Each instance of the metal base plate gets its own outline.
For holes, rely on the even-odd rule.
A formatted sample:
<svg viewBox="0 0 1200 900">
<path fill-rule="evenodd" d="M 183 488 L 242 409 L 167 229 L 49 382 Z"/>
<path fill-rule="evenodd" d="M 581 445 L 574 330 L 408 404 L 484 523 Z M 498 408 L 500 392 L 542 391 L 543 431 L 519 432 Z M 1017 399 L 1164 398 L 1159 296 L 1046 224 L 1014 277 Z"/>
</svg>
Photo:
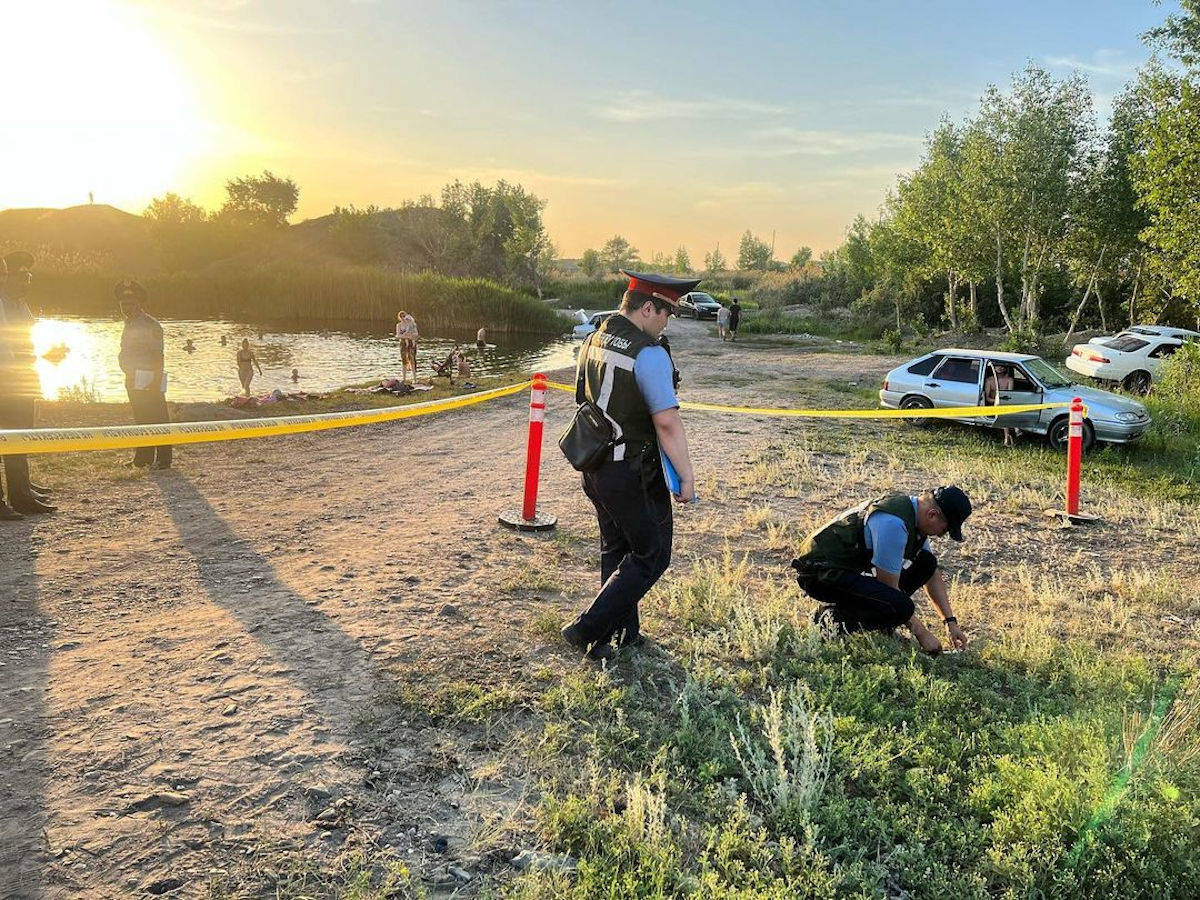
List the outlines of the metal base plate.
<svg viewBox="0 0 1200 900">
<path fill-rule="evenodd" d="M 557 520 L 555 516 L 541 512 L 537 512 L 533 519 L 523 519 L 521 510 L 517 509 L 503 511 L 498 517 L 499 523 L 506 527 L 523 531 L 541 531 L 553 529 L 556 525 Z"/>
<path fill-rule="evenodd" d="M 1044 510 L 1044 513 L 1047 517 L 1057 517 L 1073 525 L 1080 524 L 1090 524 L 1101 520 L 1098 516 L 1086 514 L 1071 514 L 1064 510 L 1052 509 Z"/>
</svg>

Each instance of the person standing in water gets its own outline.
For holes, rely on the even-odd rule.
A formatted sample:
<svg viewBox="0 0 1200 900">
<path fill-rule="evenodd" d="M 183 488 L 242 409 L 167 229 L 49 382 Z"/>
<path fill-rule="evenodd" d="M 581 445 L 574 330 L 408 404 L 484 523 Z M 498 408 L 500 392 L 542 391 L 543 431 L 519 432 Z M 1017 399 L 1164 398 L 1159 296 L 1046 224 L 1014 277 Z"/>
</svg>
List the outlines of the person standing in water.
<svg viewBox="0 0 1200 900">
<path fill-rule="evenodd" d="M 416 349 L 418 336 L 418 330 L 414 317 L 402 310 L 397 315 L 397 322 L 395 334 L 400 345 L 402 360 L 402 381 L 406 380 L 407 372 L 411 367 L 414 384 L 416 380 L 417 374 Z"/>
<path fill-rule="evenodd" d="M 477 337 L 476 341 L 477 349 L 481 350 L 486 349 L 487 343 L 487 331 L 486 327 L 480 327 L 477 332 Z"/>
<path fill-rule="evenodd" d="M 260 364 L 250 346 L 248 339 L 243 339 L 241 347 L 237 352 L 237 362 L 239 379 L 241 383 L 246 397 L 250 397 L 250 387 L 255 367 L 261 377 L 263 373 Z"/>
</svg>

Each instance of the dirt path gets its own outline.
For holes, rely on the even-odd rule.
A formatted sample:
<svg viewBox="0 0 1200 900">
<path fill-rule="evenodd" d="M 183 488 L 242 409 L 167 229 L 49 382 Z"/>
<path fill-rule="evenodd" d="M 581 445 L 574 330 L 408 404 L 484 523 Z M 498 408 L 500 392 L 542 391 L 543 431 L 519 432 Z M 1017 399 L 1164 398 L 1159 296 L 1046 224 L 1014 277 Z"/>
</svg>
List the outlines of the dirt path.
<svg viewBox="0 0 1200 900">
<path fill-rule="evenodd" d="M 139 478 L 59 483 L 60 513 L 4 527 L 0 556 L 0 759 L 0 896 L 118 896 L 136 892 L 200 894 L 241 858 L 274 847 L 337 849 L 347 835 L 325 825 L 348 817 L 346 804 L 374 803 L 375 840 L 420 855 L 428 835 L 462 833 L 464 783 L 431 767 L 402 793 L 363 800 L 369 754 L 362 748 L 360 720 L 379 696 L 419 671 L 472 682 L 517 677 L 544 653 L 544 638 L 527 633 L 534 607 L 505 596 L 500 586 L 527 572 L 546 543 L 499 530 L 495 514 L 519 497 L 525 424 L 524 397 L 436 417 L 344 432 L 183 449 L 173 472 Z M 673 327 L 691 398 L 729 401 L 729 378 L 820 371 L 834 377 L 883 372 L 888 361 L 716 344 L 705 326 L 680 321 Z M 574 476 L 547 439 L 541 503 L 582 535 L 593 528 Z M 393 769 L 424 771 L 445 735 L 413 725 L 409 745 L 391 748 Z M 726 457 L 764 425 L 751 422 L 734 433 L 696 434 L 697 453 L 710 461 Z M 568 609 L 587 594 L 595 573 L 568 574 Z M 553 433 L 571 401 L 555 394 L 548 432 Z M 762 391 L 737 390 L 737 396 L 770 400 L 769 378 Z"/>
</svg>

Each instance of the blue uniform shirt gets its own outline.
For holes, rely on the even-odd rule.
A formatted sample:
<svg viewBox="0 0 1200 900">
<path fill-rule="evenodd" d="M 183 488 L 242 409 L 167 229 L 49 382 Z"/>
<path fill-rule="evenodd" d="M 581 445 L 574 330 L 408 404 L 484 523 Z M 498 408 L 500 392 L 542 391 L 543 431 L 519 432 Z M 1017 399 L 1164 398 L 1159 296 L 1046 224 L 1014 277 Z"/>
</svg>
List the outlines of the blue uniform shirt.
<svg viewBox="0 0 1200 900">
<path fill-rule="evenodd" d="M 896 516 L 882 511 L 875 511 L 868 516 L 864 528 L 864 538 L 867 549 L 872 550 L 872 564 L 876 569 L 898 574 L 902 571 L 904 563 L 903 553 L 907 540 L 908 533 L 904 522 Z M 915 510 L 917 510 L 917 498 L 911 498 Z M 923 545 L 928 549 L 928 541 Z"/>
<path fill-rule="evenodd" d="M 642 350 L 635 359 L 634 376 L 650 414 L 654 415 L 665 410 L 678 407 L 678 403 L 674 390 L 673 375 L 674 371 L 672 362 L 666 350 L 660 346 L 652 346 Z"/>
</svg>

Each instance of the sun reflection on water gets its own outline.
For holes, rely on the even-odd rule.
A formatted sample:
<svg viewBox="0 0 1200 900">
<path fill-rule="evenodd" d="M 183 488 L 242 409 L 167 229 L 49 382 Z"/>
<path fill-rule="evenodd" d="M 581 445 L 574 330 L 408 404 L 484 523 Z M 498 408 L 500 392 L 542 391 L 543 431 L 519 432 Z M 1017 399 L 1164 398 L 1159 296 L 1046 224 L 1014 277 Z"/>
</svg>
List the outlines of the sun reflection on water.
<svg viewBox="0 0 1200 900">
<path fill-rule="evenodd" d="M 42 317 L 32 326 L 32 337 L 36 359 L 35 367 L 43 399 L 52 400 L 73 396 L 95 399 L 100 369 L 97 364 L 98 347 L 95 336 L 84 323 Z"/>
</svg>

